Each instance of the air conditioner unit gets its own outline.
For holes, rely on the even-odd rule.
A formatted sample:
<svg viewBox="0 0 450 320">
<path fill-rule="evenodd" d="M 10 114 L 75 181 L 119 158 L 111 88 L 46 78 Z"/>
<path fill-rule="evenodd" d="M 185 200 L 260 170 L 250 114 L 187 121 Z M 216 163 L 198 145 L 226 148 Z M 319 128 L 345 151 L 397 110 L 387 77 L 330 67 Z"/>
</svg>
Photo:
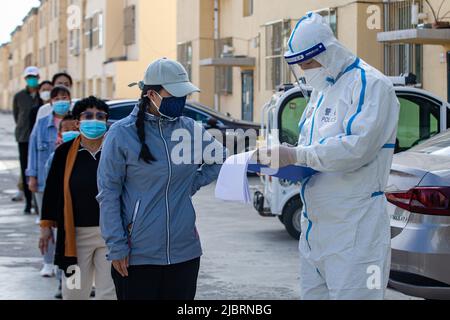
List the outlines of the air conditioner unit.
<svg viewBox="0 0 450 320">
<path fill-rule="evenodd" d="M 234 47 L 228 45 L 224 45 L 222 55 L 220 56 L 225 57 L 229 57 L 233 56 L 234 51 L 235 51 Z"/>
<path fill-rule="evenodd" d="M 79 45 L 77 45 L 75 46 L 70 49 L 70 53 L 74 56 L 79 56 L 80 54 L 80 49 Z"/>
</svg>

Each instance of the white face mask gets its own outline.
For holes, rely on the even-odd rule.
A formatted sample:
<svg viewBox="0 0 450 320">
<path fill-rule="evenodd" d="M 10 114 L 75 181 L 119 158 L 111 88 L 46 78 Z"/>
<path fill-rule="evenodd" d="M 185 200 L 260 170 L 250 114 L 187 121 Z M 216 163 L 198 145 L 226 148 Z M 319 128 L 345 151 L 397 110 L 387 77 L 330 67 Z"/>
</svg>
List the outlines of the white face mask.
<svg viewBox="0 0 450 320">
<path fill-rule="evenodd" d="M 312 87 L 320 92 L 326 89 L 331 83 L 326 79 L 331 77 L 330 76 L 326 69 L 323 67 L 318 67 L 320 68 L 316 68 L 304 70 L 304 74 L 306 79 L 307 84 L 308 84 Z"/>
<path fill-rule="evenodd" d="M 45 101 L 49 101 L 50 99 L 51 92 L 49 91 L 43 91 L 41 92 L 40 93 L 40 97 L 45 103 Z"/>
</svg>

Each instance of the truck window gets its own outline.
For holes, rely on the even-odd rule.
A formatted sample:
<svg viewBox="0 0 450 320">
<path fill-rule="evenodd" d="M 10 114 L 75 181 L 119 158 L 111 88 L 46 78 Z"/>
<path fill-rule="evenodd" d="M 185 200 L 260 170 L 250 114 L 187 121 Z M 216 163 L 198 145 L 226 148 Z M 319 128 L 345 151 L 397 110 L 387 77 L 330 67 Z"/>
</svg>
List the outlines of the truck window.
<svg viewBox="0 0 450 320">
<path fill-rule="evenodd" d="M 307 103 L 306 99 L 301 96 L 297 96 L 288 100 L 282 107 L 280 122 L 280 143 L 287 143 L 291 145 L 295 145 L 298 143 L 299 133 L 299 123 L 303 113 L 306 107 Z"/>
<path fill-rule="evenodd" d="M 439 133 L 440 123 L 440 106 L 426 99 L 416 96 L 402 95 L 404 96 L 399 96 L 400 108 L 399 124 L 397 138 L 397 148 L 396 152 L 400 152 L 405 151 L 425 140 Z"/>
</svg>

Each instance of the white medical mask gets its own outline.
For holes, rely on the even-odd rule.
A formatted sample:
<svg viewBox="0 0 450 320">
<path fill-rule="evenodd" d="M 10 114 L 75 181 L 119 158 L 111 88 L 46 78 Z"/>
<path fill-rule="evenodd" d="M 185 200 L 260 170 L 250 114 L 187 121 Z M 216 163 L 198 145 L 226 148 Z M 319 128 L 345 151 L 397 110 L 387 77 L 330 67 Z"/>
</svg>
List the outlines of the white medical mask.
<svg viewBox="0 0 450 320">
<path fill-rule="evenodd" d="M 320 92 L 324 90 L 331 84 L 327 79 L 331 78 L 330 77 L 329 73 L 327 71 L 324 67 L 318 67 L 320 68 L 316 68 L 303 70 L 306 80 L 307 84 L 308 84 L 312 87 Z"/>
<path fill-rule="evenodd" d="M 40 92 L 40 98 L 45 102 L 50 100 L 51 96 L 51 92 L 49 91 L 44 91 Z"/>
</svg>

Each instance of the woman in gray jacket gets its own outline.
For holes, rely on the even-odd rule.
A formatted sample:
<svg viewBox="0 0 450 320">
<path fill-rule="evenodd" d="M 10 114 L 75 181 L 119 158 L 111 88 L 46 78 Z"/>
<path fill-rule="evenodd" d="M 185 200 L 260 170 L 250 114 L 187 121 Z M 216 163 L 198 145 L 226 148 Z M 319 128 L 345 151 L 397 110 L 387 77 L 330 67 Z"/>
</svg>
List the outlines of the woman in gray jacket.
<svg viewBox="0 0 450 320">
<path fill-rule="evenodd" d="M 161 59 L 152 63 L 147 69 L 144 80 L 139 83 L 142 94 L 140 102 L 131 115 L 113 125 L 106 137 L 98 173 L 99 194 L 97 198 L 100 204 L 100 222 L 103 236 L 109 249 L 108 260 L 112 261 L 112 275 L 115 283 L 118 300 L 194 300 L 202 250 L 195 222 L 196 218 L 191 198 L 200 188 L 209 184 L 217 178 L 222 164 L 226 157 L 226 149 L 205 130 L 202 125 L 189 118 L 181 116 L 188 95 L 199 90 L 190 82 L 186 71 L 182 65 L 175 61 L 167 59 Z"/>
</svg>

